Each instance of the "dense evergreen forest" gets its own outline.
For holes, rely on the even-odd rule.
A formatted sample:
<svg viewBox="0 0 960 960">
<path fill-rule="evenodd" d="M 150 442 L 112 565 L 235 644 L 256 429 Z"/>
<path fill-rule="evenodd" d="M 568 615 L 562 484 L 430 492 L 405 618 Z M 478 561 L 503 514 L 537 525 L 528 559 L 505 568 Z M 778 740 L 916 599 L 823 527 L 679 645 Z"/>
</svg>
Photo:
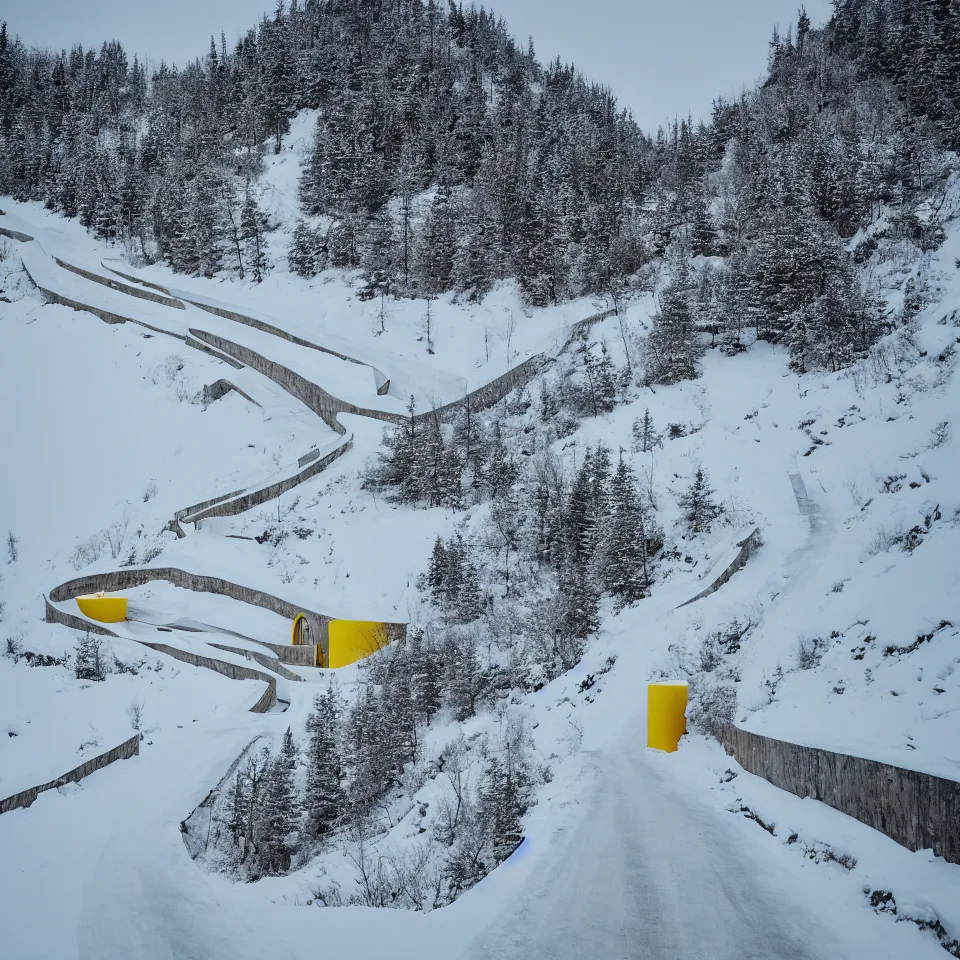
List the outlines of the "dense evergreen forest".
<svg viewBox="0 0 960 960">
<path fill-rule="evenodd" d="M 682 120 L 646 136 L 610 92 L 559 61 L 541 65 L 531 45 L 520 47 L 494 12 L 425 0 L 284 0 L 231 50 L 223 39 L 182 69 L 162 64 L 150 70 L 112 41 L 95 50 L 28 50 L 4 28 L 0 36 L 0 192 L 44 203 L 127 248 L 132 257 L 207 276 L 226 270 L 258 281 L 268 269 L 269 224 L 256 199 L 263 154 L 281 148 L 292 117 L 307 107 L 317 111 L 315 141 L 299 182 L 302 217 L 295 227 L 288 265 L 305 277 L 330 267 L 358 268 L 367 294 L 431 297 L 449 291 L 480 298 L 500 278 L 515 277 L 528 304 L 538 307 L 580 295 L 619 297 L 655 286 L 665 253 L 671 279 L 647 354 L 652 378 L 666 381 L 690 375 L 690 324 L 710 330 L 723 346 L 738 350 L 743 332 L 789 345 L 796 368 L 843 366 L 873 341 L 887 322 L 874 291 L 862 289 L 854 261 L 869 254 L 869 242 L 850 253 L 846 241 L 872 222 L 926 249 L 938 244 L 938 223 L 928 212 L 960 141 L 960 6 L 959 0 L 834 0 L 834 15 L 824 29 L 813 29 L 806 13 L 770 43 L 768 77 L 759 88 L 733 101 L 717 99 L 709 124 Z"/>
</svg>

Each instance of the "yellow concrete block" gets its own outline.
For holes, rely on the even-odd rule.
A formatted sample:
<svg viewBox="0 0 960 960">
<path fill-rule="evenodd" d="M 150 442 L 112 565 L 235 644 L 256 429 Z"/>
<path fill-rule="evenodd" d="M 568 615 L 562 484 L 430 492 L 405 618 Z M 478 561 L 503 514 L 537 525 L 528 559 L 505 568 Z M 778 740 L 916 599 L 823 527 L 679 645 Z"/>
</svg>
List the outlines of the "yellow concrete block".
<svg viewBox="0 0 960 960">
<path fill-rule="evenodd" d="M 103 592 L 93 595 L 83 595 L 76 598 L 77 604 L 82 613 L 93 620 L 109 623 L 125 621 L 127 617 L 127 598 L 119 596 L 107 596 Z"/>
<path fill-rule="evenodd" d="M 377 651 L 389 643 L 385 624 L 377 622 L 342 620 L 331 620 L 328 625 L 328 644 L 329 658 L 328 667 L 333 668 L 349 665 Z"/>
<path fill-rule="evenodd" d="M 686 683 L 653 683 L 648 685 L 648 747 L 662 750 L 666 752 L 675 752 L 678 748 L 679 739 L 686 731 L 685 711 L 687 704 L 688 691 Z"/>
</svg>

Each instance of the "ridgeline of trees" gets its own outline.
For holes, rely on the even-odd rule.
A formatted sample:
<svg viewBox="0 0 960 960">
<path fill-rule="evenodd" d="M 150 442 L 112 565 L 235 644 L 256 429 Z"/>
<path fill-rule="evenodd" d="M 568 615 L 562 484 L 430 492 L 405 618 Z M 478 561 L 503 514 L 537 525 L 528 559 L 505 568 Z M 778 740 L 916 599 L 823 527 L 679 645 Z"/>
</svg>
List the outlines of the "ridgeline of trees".
<svg viewBox="0 0 960 960">
<path fill-rule="evenodd" d="M 887 231 L 929 249 L 939 241 L 938 224 L 916 211 L 945 178 L 944 148 L 960 147 L 960 9 L 954 0 L 835 0 L 831 23 L 817 31 L 802 10 L 795 27 L 771 40 L 768 78 L 760 88 L 733 101 L 717 99 L 710 123 L 679 121 L 652 137 L 643 134 L 610 92 L 558 61 L 544 65 L 512 39 L 504 22 L 490 11 L 422 0 L 283 0 L 232 49 L 212 41 L 208 53 L 183 67 L 147 68 L 112 41 L 97 50 L 33 51 L 0 30 L 0 191 L 47 204 L 144 259 L 162 259 L 176 270 L 208 275 L 224 270 L 259 280 L 269 268 L 269 229 L 256 197 L 262 154 L 281 148 L 292 118 L 305 107 L 318 110 L 314 142 L 299 183 L 302 212 L 289 256 L 290 267 L 307 277 L 329 266 L 362 269 L 367 294 L 433 297 L 449 290 L 481 297 L 499 278 L 514 277 L 531 306 L 581 295 L 612 295 L 655 283 L 654 262 L 671 246 L 690 256 L 718 257 L 691 274 L 679 269 L 664 302 L 656 377 L 669 381 L 692 372 L 675 345 L 689 338 L 689 323 L 712 330 L 728 349 L 738 349 L 743 331 L 789 346 L 796 368 L 841 367 L 864 350 L 882 329 L 878 299 L 862 288 L 846 240 L 884 215 Z"/>
</svg>

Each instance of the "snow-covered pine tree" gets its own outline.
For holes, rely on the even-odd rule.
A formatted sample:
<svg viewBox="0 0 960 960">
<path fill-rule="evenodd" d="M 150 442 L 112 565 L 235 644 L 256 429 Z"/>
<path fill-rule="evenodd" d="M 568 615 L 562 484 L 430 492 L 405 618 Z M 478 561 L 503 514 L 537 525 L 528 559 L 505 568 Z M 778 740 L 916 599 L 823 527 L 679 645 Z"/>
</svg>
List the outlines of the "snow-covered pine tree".
<svg viewBox="0 0 960 960">
<path fill-rule="evenodd" d="M 605 590 L 614 596 L 619 607 L 627 606 L 645 597 L 651 582 L 644 510 L 634 472 L 624 459 L 622 455 L 610 484 L 611 512 L 607 522 L 599 566 L 601 582 Z"/>
<path fill-rule="evenodd" d="M 269 269 L 269 259 L 267 255 L 267 242 L 265 236 L 267 221 L 256 200 L 249 180 L 246 186 L 240 221 L 241 237 L 246 245 L 246 263 L 249 271 L 255 282 L 260 283 Z"/>
<path fill-rule="evenodd" d="M 293 741 L 291 728 L 287 727 L 281 746 L 266 768 L 263 801 L 256 834 L 259 860 L 263 870 L 272 876 L 284 873 L 289 869 L 292 857 L 299 846 L 295 831 L 300 818 L 299 800 L 295 788 L 296 748 Z"/>
<path fill-rule="evenodd" d="M 652 383 L 671 384 L 699 376 L 698 361 L 703 352 L 685 292 L 675 280 L 667 285 L 660 293 L 660 308 L 652 319 L 652 327 L 645 341 L 644 356 L 647 380 Z"/>
<path fill-rule="evenodd" d="M 714 490 L 710 487 L 708 475 L 702 466 L 697 468 L 694 478 L 687 490 L 678 497 L 678 503 L 682 512 L 682 517 L 690 533 L 695 534 L 709 532 L 714 522 L 722 513 L 722 506 L 713 501 Z"/>
<path fill-rule="evenodd" d="M 643 417 L 635 419 L 632 428 L 633 448 L 635 452 L 649 453 L 656 447 L 663 447 L 662 435 L 656 430 L 650 410 L 646 408 Z"/>
<path fill-rule="evenodd" d="M 344 813 L 346 801 L 343 785 L 343 765 L 339 737 L 339 728 L 342 712 L 342 703 L 332 684 L 326 692 L 315 699 L 313 712 L 309 722 L 309 738 L 307 756 L 307 773 L 303 804 L 306 815 L 307 834 L 316 841 L 329 833 L 339 822 Z"/>
</svg>

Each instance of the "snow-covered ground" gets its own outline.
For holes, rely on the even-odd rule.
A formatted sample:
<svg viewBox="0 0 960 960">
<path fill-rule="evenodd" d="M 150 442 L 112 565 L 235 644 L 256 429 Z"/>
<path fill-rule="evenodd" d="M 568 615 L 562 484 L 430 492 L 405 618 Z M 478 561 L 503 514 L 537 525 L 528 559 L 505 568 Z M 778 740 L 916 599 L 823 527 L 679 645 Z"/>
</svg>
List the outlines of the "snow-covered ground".
<svg viewBox="0 0 960 960">
<path fill-rule="evenodd" d="M 725 668 L 737 676 L 738 723 L 761 733 L 960 779 L 960 504 L 955 345 L 960 337 L 960 230 L 954 229 L 930 266 L 942 289 L 918 320 L 914 340 L 894 333 L 868 361 L 838 375 L 789 374 L 782 351 L 760 344 L 735 359 L 708 353 L 701 380 L 642 393 L 607 416 L 583 422 L 563 453 L 572 459 L 597 442 L 629 451 L 632 421 L 648 407 L 659 429 L 683 423 L 687 433 L 649 454 L 628 453 L 641 475 L 652 474 L 665 526 L 677 519 L 676 497 L 702 463 L 734 523 L 694 542 L 651 598 L 617 615 L 605 607 L 602 630 L 574 671 L 512 703 L 532 734 L 536 758 L 554 771 L 524 822 L 526 840 L 515 855 L 450 907 L 427 914 L 307 905 L 326 877 L 350 878 L 345 863 L 316 862 L 289 876 L 242 885 L 206 872 L 186 854 L 179 827 L 252 739 L 302 729 L 316 685 L 285 683 L 289 712 L 259 716 L 245 712 L 262 688 L 174 662 L 135 643 L 139 631 L 172 644 L 171 635 L 134 623 L 110 646 L 121 661 L 146 664 L 98 683 L 78 681 L 67 667 L 0 660 L 0 797 L 61 773 L 129 736 L 128 705 L 143 701 L 147 734 L 140 755 L 0 818 L 0 916 L 10 957 L 307 957 L 318 950 L 359 957 L 628 957 L 645 942 L 654 956 L 942 957 L 933 935 L 874 912 L 863 889 L 893 892 L 902 917 L 939 923 L 960 939 L 960 868 L 898 845 L 820 804 L 791 797 L 738 769 L 714 742 L 691 736 L 674 756 L 645 755 L 645 686 L 652 677 L 684 675 L 710 636 L 734 619 L 754 624 Z M 335 436 L 308 410 L 263 377 L 239 370 L 134 325 L 107 326 L 89 314 L 44 305 L 16 270 L 20 245 L 11 243 L 0 281 L 12 303 L 0 303 L 0 406 L 4 411 L 0 530 L 19 536 L 17 561 L 0 565 L 1 638 L 54 657 L 75 645 L 73 632 L 41 622 L 44 592 L 80 572 L 114 569 L 127 558 L 225 577 L 334 615 L 407 619 L 434 538 L 462 522 L 467 535 L 483 516 L 395 507 L 361 488 L 362 467 L 378 446 L 383 424 L 346 416 L 356 447 L 315 479 L 248 515 L 207 521 L 181 541 L 161 531 L 176 509 L 263 478 Z M 420 343 L 420 304 L 388 304 L 387 333 L 375 337 L 377 303 L 360 303 L 346 277 L 335 274 L 306 283 L 277 271 L 260 286 L 175 277 L 163 268 L 119 268 L 252 313 L 320 344 L 348 343 L 356 356 L 429 392 L 483 383 L 601 305 L 579 303 L 525 317 L 507 284 L 478 306 L 436 302 L 435 356 Z M 57 281 L 174 333 L 195 325 L 258 349 L 328 389 L 376 402 L 372 372 L 191 308 L 180 311 L 130 298 L 70 274 Z M 204 624 L 211 633 L 175 632 L 177 644 L 206 646 L 218 629 L 284 643 L 282 618 L 155 583 L 130 595 L 147 622 Z M 106 255 L 76 225 L 4 199 L 10 222 L 92 271 Z M 719 592 L 680 608 L 708 584 L 755 522 L 765 545 Z M 267 197 L 287 203 L 304 132 L 295 132 L 283 153 L 269 160 Z M 205 407 L 190 398 L 219 376 L 235 381 L 261 408 L 233 393 Z M 412 849 L 420 826 L 410 814 L 390 834 L 396 849 Z M 427 733 L 434 746 L 457 736 L 457 724 L 445 720 Z M 651 306 L 647 299 L 627 311 L 628 327 L 638 334 Z M 619 326 L 608 319 L 592 333 L 618 351 Z M 814 512 L 801 511 L 790 476 L 801 476 Z M 496 717 L 469 720 L 465 735 L 496 730 Z M 337 672 L 349 698 L 360 667 Z M 429 780 L 413 800 L 436 801 L 438 784 Z M 767 833 L 741 807 L 774 827 Z"/>
</svg>

